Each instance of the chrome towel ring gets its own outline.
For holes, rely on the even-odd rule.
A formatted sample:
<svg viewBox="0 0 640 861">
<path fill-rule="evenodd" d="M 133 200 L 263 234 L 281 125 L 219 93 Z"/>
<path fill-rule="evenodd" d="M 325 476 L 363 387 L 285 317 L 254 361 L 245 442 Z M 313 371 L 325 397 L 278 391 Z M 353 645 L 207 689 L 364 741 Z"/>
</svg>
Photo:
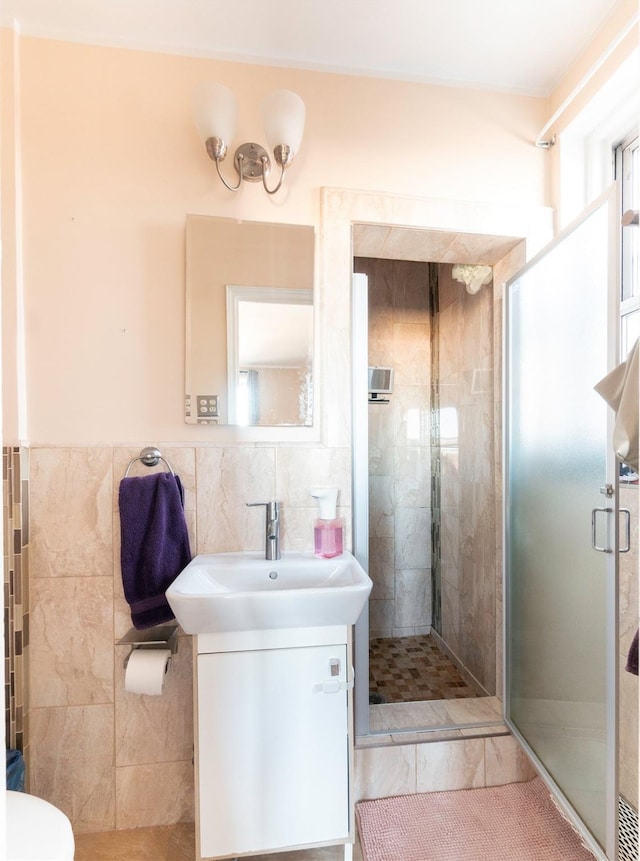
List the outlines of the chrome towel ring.
<svg viewBox="0 0 640 861">
<path fill-rule="evenodd" d="M 132 459 L 127 466 L 124 477 L 128 477 L 129 472 L 134 463 L 141 461 L 146 467 L 155 467 L 161 460 L 166 466 L 168 471 L 173 475 L 175 474 L 170 464 L 162 455 L 159 449 L 155 447 L 145 447 L 140 453 L 140 455 Z"/>
</svg>

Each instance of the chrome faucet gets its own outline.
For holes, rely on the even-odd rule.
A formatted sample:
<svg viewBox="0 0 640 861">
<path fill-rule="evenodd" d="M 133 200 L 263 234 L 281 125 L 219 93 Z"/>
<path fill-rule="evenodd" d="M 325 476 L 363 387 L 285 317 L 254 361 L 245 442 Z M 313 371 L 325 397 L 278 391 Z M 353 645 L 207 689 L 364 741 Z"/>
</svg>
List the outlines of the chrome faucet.
<svg viewBox="0 0 640 861">
<path fill-rule="evenodd" d="M 276 560 L 281 558 L 279 528 L 280 526 L 279 501 L 271 501 L 269 502 L 258 502 L 245 504 L 249 507 L 264 505 L 266 509 L 265 540 L 265 560 Z"/>
</svg>

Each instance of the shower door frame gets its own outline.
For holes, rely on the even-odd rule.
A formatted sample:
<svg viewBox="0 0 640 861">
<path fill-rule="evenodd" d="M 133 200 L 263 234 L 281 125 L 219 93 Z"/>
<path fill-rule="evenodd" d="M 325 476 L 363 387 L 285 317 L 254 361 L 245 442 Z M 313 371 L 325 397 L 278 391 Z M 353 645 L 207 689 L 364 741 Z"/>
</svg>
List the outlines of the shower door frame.
<svg viewBox="0 0 640 861">
<path fill-rule="evenodd" d="M 545 766 L 511 718 L 509 708 L 511 699 L 510 644 L 511 628 L 509 566 L 509 471 L 510 455 L 509 422 L 510 406 L 508 395 L 510 388 L 509 365 L 509 326 L 511 307 L 511 285 L 555 249 L 601 207 L 608 207 L 607 265 L 608 271 L 607 296 L 607 373 L 619 362 L 620 272 L 619 185 L 615 183 L 505 284 L 503 324 L 503 484 L 503 551 L 504 633 L 503 670 L 505 687 L 504 714 L 506 724 L 532 761 L 562 810 L 599 861 L 615 861 L 618 857 L 617 807 L 618 803 L 618 607 L 619 499 L 618 464 L 615 458 L 612 443 L 614 417 L 612 409 L 607 409 L 606 428 L 607 437 L 605 482 L 613 488 L 613 495 L 605 504 L 612 509 L 608 533 L 614 549 L 603 555 L 607 590 L 605 612 L 606 634 L 606 719 L 606 784 L 605 795 L 610 807 L 607 811 L 605 847 L 601 847 Z"/>
<path fill-rule="evenodd" d="M 352 419 L 353 439 L 359 439 L 360 456 L 355 451 L 352 460 L 353 516 L 353 553 L 365 570 L 369 572 L 369 523 L 368 470 L 368 416 L 367 409 L 368 387 L 368 361 L 362 362 L 361 357 L 367 357 L 368 345 L 368 276 L 358 273 L 352 273 L 352 363 Z M 356 669 L 354 691 L 355 735 L 360 736 L 368 735 L 370 730 L 369 715 L 369 602 L 368 599 L 355 626 L 354 649 L 354 661 Z M 367 493 L 358 493 L 357 488 L 367 488 Z"/>
</svg>

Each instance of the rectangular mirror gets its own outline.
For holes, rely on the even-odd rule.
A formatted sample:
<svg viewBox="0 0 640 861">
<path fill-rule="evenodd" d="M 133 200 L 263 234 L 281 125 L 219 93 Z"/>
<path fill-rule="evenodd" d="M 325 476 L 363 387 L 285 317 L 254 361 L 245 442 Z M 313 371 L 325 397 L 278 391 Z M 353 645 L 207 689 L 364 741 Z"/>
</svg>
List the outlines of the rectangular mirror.
<svg viewBox="0 0 640 861">
<path fill-rule="evenodd" d="M 217 217 L 188 215 L 186 227 L 186 349 L 185 422 L 192 424 L 305 427 L 313 424 L 313 319 L 314 229 L 308 226 L 244 221 Z"/>
</svg>

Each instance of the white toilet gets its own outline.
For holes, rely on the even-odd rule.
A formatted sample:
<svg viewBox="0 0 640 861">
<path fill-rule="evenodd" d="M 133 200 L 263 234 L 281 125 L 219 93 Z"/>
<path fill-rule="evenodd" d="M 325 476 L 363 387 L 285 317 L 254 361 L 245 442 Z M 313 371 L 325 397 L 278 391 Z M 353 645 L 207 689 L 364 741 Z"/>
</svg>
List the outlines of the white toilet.
<svg viewBox="0 0 640 861">
<path fill-rule="evenodd" d="M 73 861 L 75 846 L 74 838 L 70 822 L 64 813 L 47 801 L 23 792 L 6 790 L 6 831 L 7 861 Z"/>
</svg>

